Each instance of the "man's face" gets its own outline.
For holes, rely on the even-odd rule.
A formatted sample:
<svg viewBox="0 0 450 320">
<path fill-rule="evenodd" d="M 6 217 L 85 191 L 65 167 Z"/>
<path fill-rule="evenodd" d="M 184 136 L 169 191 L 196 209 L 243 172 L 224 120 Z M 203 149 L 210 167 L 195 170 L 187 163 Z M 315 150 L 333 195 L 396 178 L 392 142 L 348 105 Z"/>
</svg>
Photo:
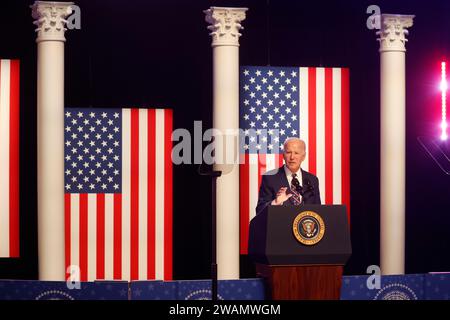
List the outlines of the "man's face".
<svg viewBox="0 0 450 320">
<path fill-rule="evenodd" d="M 295 140 L 291 140 L 293 141 L 288 141 L 288 142 L 284 147 L 284 151 L 283 155 L 287 168 L 292 172 L 297 172 L 299 169 L 301 164 L 305 158 L 306 155 L 304 143 L 301 141 Z"/>
</svg>

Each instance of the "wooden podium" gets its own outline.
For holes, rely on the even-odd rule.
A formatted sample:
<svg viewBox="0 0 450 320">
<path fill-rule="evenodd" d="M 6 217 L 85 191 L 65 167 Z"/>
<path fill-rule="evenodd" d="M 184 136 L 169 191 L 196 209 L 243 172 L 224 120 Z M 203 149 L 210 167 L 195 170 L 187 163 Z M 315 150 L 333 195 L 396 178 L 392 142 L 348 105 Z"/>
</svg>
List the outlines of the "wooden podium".
<svg viewBox="0 0 450 320">
<path fill-rule="evenodd" d="M 303 205 L 305 206 L 269 206 L 252 220 L 250 224 L 249 245 L 249 255 L 256 264 L 257 275 L 266 279 L 266 295 L 273 300 L 316 300 L 320 299 L 333 300 L 339 300 L 342 280 L 343 267 L 352 253 L 345 206 Z M 304 224 L 312 221 L 317 229 L 316 235 L 312 230 L 309 239 L 307 232 L 302 239 L 301 229 Z M 321 240 L 314 244 L 320 237 L 320 232 L 323 232 Z"/>
</svg>

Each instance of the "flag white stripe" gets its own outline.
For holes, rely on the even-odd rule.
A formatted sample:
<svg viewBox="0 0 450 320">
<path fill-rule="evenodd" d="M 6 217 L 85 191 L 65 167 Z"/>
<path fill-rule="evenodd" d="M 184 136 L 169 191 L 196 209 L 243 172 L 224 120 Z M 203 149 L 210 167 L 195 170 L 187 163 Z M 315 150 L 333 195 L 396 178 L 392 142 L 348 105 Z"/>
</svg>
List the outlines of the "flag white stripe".
<svg viewBox="0 0 450 320">
<path fill-rule="evenodd" d="M 342 166 L 342 160 L 341 128 L 342 124 L 341 123 L 341 68 L 333 68 L 333 96 L 332 100 L 333 106 L 333 116 L 332 114 L 333 122 L 333 204 L 342 204 L 342 174 L 341 170 Z"/>
<path fill-rule="evenodd" d="M 88 219 L 87 223 L 88 223 L 87 227 L 88 237 L 87 241 L 88 249 L 87 256 L 88 254 L 88 271 L 87 273 L 88 281 L 92 281 L 96 280 L 96 272 L 97 240 L 96 236 L 97 234 L 97 220 L 96 222 L 97 214 L 97 194 L 87 194 L 88 202 Z"/>
<path fill-rule="evenodd" d="M 148 111 L 145 109 L 140 109 L 139 112 L 139 186 L 139 254 L 138 258 L 139 260 L 139 279 L 147 279 L 147 217 L 148 209 L 147 205 L 148 179 Z"/>
<path fill-rule="evenodd" d="M 80 251 L 79 244 L 80 222 L 80 198 L 79 194 L 71 194 L 71 198 L 70 205 L 71 206 L 70 213 L 70 222 L 71 228 L 70 237 L 71 251 L 70 255 L 71 259 L 70 264 L 76 266 L 80 269 L 80 256 L 79 258 Z M 81 273 L 79 275 L 81 278 Z"/>
<path fill-rule="evenodd" d="M 302 164 L 302 168 L 308 172 L 308 141 L 309 143 L 308 136 L 308 107 L 309 109 L 308 99 L 309 89 L 308 82 L 309 78 L 308 73 L 308 68 L 299 68 L 299 96 L 300 94 L 299 101 L 300 105 L 299 106 L 299 124 L 300 130 L 299 135 L 302 140 L 304 140 L 307 147 L 307 152 L 305 160 Z"/>
<path fill-rule="evenodd" d="M 165 111 L 159 108 L 155 113 L 155 128 L 156 142 L 155 151 L 156 155 L 155 188 L 156 195 L 155 196 L 155 271 L 155 279 L 161 280 L 164 279 L 164 189 L 165 185 L 164 164 L 164 144 L 165 139 L 164 135 L 165 119 Z"/>
<path fill-rule="evenodd" d="M 325 203 L 325 187 L 327 183 L 325 173 L 325 68 L 317 68 L 316 79 L 316 156 L 317 170 L 316 175 L 320 182 L 319 186 L 322 203 Z"/>
<path fill-rule="evenodd" d="M 259 186 L 258 187 L 259 171 L 259 154 L 249 154 L 249 199 L 250 221 L 256 214 L 256 206 L 257 206 Z"/>
<path fill-rule="evenodd" d="M 0 257 L 10 257 L 10 229 L 9 231 L 10 217 L 9 190 L 10 168 L 9 157 L 10 153 L 9 149 L 10 139 L 10 69 L 10 60 L 1 60 L 0 89 Z"/>
<path fill-rule="evenodd" d="M 114 198 L 114 194 L 105 194 L 105 280 L 113 280 L 114 276 L 113 272 L 114 258 Z"/>
<path fill-rule="evenodd" d="M 131 173 L 131 109 L 123 109 L 122 116 L 122 275 L 121 280 L 130 280 L 130 263 L 131 227 L 130 217 L 131 207 L 130 201 L 131 197 L 131 183 L 130 179 Z"/>
</svg>

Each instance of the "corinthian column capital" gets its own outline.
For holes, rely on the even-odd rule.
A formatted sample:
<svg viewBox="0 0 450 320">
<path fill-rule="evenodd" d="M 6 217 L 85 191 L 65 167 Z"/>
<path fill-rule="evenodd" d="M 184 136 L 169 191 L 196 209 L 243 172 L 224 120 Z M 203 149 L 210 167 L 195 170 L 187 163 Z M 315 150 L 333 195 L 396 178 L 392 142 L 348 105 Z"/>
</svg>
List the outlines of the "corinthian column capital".
<svg viewBox="0 0 450 320">
<path fill-rule="evenodd" d="M 380 41 L 380 52 L 391 51 L 406 51 L 405 45 L 407 41 L 406 36 L 409 34 L 407 29 L 413 25 L 413 21 L 414 15 L 403 15 L 385 14 L 381 14 L 381 30 L 376 33 L 379 35 L 378 41 Z"/>
<path fill-rule="evenodd" d="M 37 27 L 35 31 L 38 32 L 36 42 L 47 41 L 65 41 L 64 33 L 66 29 L 65 25 L 67 22 L 66 17 L 72 13 L 72 8 L 73 2 L 59 2 L 37 1 L 31 6 L 32 10 L 32 17 L 37 20 L 33 22 Z"/>
<path fill-rule="evenodd" d="M 205 21 L 211 24 L 207 28 L 213 32 L 209 33 L 212 37 L 212 46 L 226 45 L 231 46 L 239 46 L 239 38 L 241 35 L 238 31 L 242 29 L 241 21 L 245 20 L 247 8 L 238 8 L 216 7 L 212 7 L 204 12 L 206 14 Z"/>
</svg>

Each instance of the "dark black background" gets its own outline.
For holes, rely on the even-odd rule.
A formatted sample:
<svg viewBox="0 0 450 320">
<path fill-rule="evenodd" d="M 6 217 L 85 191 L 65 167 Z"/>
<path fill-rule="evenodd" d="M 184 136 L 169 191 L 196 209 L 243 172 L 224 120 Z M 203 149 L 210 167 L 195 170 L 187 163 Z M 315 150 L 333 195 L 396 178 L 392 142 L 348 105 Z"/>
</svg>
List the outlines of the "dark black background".
<svg viewBox="0 0 450 320">
<path fill-rule="evenodd" d="M 108 0 L 85 0 L 75 2 L 81 9 L 81 30 L 66 31 L 65 74 L 65 99 L 67 107 L 161 107 L 174 109 L 174 128 L 185 128 L 193 132 L 193 121 L 202 120 L 204 129 L 211 127 L 212 91 L 212 74 L 211 41 L 202 10 L 213 6 L 237 6 L 249 8 L 240 40 L 240 64 L 248 65 L 350 67 L 351 153 L 351 230 L 353 254 L 345 270 L 345 274 L 364 274 L 368 265 L 379 264 L 379 47 L 374 30 L 368 30 L 366 8 L 371 4 L 380 5 L 382 13 L 415 14 L 414 26 L 409 31 L 406 60 L 407 91 L 406 236 L 406 273 L 450 271 L 450 181 L 419 145 L 416 137 L 423 135 L 438 136 L 440 111 L 439 102 L 440 60 L 449 57 L 450 37 L 450 2 L 446 0 L 414 1 L 300 1 L 290 0 L 254 1 Z M 36 53 L 35 34 L 31 16 L 30 1 L 9 0 L 0 2 L 0 57 L 21 59 L 21 148 L 20 209 L 21 259 L 0 259 L 0 278 L 37 279 L 36 140 Z M 210 180 L 198 175 L 196 165 L 181 165 L 174 168 L 174 279 L 196 279 L 209 277 L 210 259 Z M 254 276 L 251 264 L 243 256 L 241 267 L 241 277 Z"/>
</svg>

